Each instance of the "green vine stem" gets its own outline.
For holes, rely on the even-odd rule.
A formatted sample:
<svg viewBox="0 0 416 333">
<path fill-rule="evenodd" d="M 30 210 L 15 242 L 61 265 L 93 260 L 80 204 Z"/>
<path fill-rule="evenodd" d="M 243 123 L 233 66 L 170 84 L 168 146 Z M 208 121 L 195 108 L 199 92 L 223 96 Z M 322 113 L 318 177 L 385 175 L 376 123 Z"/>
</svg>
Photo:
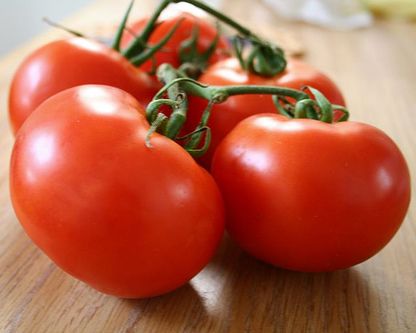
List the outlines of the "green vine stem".
<svg viewBox="0 0 416 333">
<path fill-rule="evenodd" d="M 263 76 L 273 76 L 283 71 L 286 67 L 287 63 L 283 51 L 280 47 L 262 39 L 247 28 L 243 26 L 228 16 L 218 11 L 199 0 L 171 0 L 175 3 L 185 2 L 203 10 L 234 29 L 251 43 L 253 47 L 247 59 L 245 62 L 239 50 L 240 55 L 239 58 L 243 68 L 247 69 L 256 74 Z"/>
<path fill-rule="evenodd" d="M 85 35 L 79 32 L 72 29 L 66 27 L 58 23 L 51 20 L 47 17 L 43 17 L 42 20 L 47 24 L 52 27 L 60 29 L 67 32 L 72 35 L 78 37 L 85 38 Z"/>
<path fill-rule="evenodd" d="M 156 9 L 148 21 L 143 30 L 125 49 L 120 52 L 129 59 L 142 53 L 148 47 L 147 42 L 157 23 L 158 18 L 163 11 L 169 4 L 185 2 L 203 10 L 234 29 L 243 37 L 252 44 L 252 49 L 246 60 L 243 59 L 242 50 L 238 50 L 239 58 L 242 63 L 243 68 L 251 71 L 259 75 L 266 76 L 272 76 L 283 71 L 286 66 L 286 62 L 283 50 L 279 47 L 261 38 L 242 25 L 226 15 L 216 10 L 203 2 L 199 0 L 163 0 Z M 125 30 L 127 18 L 131 8 L 130 6 L 127 12 L 123 19 L 115 38 L 114 47 L 116 50 L 119 46 L 121 33 Z M 163 45 L 158 48 L 159 50 Z"/>
<path fill-rule="evenodd" d="M 146 48 L 142 52 L 137 55 L 130 58 L 130 61 L 133 65 L 138 66 L 140 65 L 149 59 L 153 57 L 153 55 L 163 47 L 170 39 L 178 28 L 180 24 L 181 24 L 183 20 L 178 20 L 174 25 L 162 39 L 157 43 L 151 47 Z"/>
<path fill-rule="evenodd" d="M 205 51 L 201 52 L 198 49 L 198 44 L 200 32 L 199 28 L 196 24 L 192 30 L 191 36 L 187 39 L 181 42 L 179 46 L 179 55 L 180 61 L 182 65 L 178 69 L 187 76 L 195 79 L 199 77 L 207 67 L 209 63 L 209 60 L 215 52 L 217 46 L 221 35 L 220 30 L 219 24 L 217 24 L 217 32 L 214 38 Z"/>
<path fill-rule="evenodd" d="M 172 109 L 172 113 L 167 122 L 164 135 L 168 137 L 174 139 L 177 137 L 186 120 L 186 115 L 188 107 L 187 95 L 182 89 L 181 85 L 177 84 L 172 84 L 168 86 L 167 91 L 168 98 L 173 101 L 175 101 L 175 105 Z M 179 78 L 179 74 L 171 65 L 167 64 L 163 64 L 158 68 L 157 74 L 159 81 L 166 85 Z"/>
<path fill-rule="evenodd" d="M 145 144 L 148 148 L 152 148 L 151 140 L 150 139 L 153 133 L 157 131 L 162 124 L 166 121 L 167 117 L 163 113 L 159 113 L 156 118 L 152 123 L 146 135 L 145 140 Z"/>
<path fill-rule="evenodd" d="M 147 47 L 147 43 L 149 39 L 151 34 L 155 28 L 159 17 L 164 9 L 170 4 L 172 0 L 163 0 L 156 9 L 155 11 L 149 19 L 141 33 L 134 39 L 133 38 L 132 42 L 120 53 L 128 59 L 136 55 L 141 53 Z M 125 29 L 125 25 L 121 24 L 119 30 L 123 31 Z"/>
<path fill-rule="evenodd" d="M 163 64 L 158 69 L 158 77 L 165 85 L 156 95 L 153 100 L 149 105 L 146 112 L 149 123 L 153 124 L 158 117 L 159 109 L 162 105 L 167 105 L 172 108 L 172 113 L 163 128 L 159 126 L 161 132 L 166 136 L 172 139 L 181 140 L 182 138 L 178 136 L 186 120 L 186 114 L 188 109 L 187 100 L 187 94 L 198 96 L 208 101 L 208 106 L 202 115 L 200 123 L 193 132 L 186 136 L 190 140 L 183 146 L 191 153 L 199 146 L 202 135 L 201 129 L 206 128 L 213 104 L 225 102 L 230 96 L 252 94 L 267 94 L 272 95 L 274 101 L 278 112 L 286 117 L 295 118 L 307 118 L 329 123 L 333 122 L 333 113 L 335 109 L 343 112 L 343 116 L 337 121 L 347 121 L 349 113 L 344 107 L 331 104 L 322 93 L 311 87 L 304 88 L 313 95 L 314 100 L 304 91 L 284 87 L 274 86 L 251 85 L 231 86 L 210 86 L 202 84 L 192 79 L 183 76 L 169 64 Z M 166 93 L 168 98 L 163 98 Z"/>
<path fill-rule="evenodd" d="M 149 20 L 141 34 L 135 37 L 129 46 L 124 50 L 120 50 L 120 46 L 123 34 L 127 29 L 126 24 L 134 3 L 134 0 L 132 0 L 129 5 L 124 15 L 113 39 L 111 47 L 116 51 L 121 53 L 124 56 L 134 65 L 138 66 L 149 59 L 152 59 L 154 54 L 165 46 L 179 26 L 183 20 L 179 20 L 167 33 L 159 42 L 154 45 L 148 45 L 147 43 L 150 36 L 156 25 L 157 20 L 162 11 L 172 0 L 165 0 L 158 8 Z M 84 34 L 61 25 L 45 17 L 43 21 L 49 25 L 65 31 L 77 37 L 87 38 Z"/>
<path fill-rule="evenodd" d="M 125 13 L 119 27 L 113 40 L 112 47 L 115 51 L 119 52 L 120 50 L 120 45 L 121 41 L 126 25 L 127 21 L 134 3 L 134 0 L 132 0 L 129 5 L 126 12 Z"/>
<path fill-rule="evenodd" d="M 149 19 L 141 33 L 135 37 L 125 49 L 120 50 L 120 46 L 123 34 L 127 29 L 126 25 L 135 0 L 132 0 L 129 5 L 123 17 L 113 40 L 112 48 L 120 53 L 136 66 L 138 66 L 149 59 L 153 59 L 154 54 L 162 49 L 170 39 L 182 21 L 180 19 L 161 40 L 156 45 L 149 45 L 148 42 L 151 34 L 157 25 L 157 21 L 163 11 L 169 4 L 183 2 L 188 3 L 205 11 L 238 31 L 239 35 L 234 38 L 234 47 L 242 68 L 262 76 L 272 76 L 283 71 L 286 66 L 286 62 L 283 51 L 280 47 L 260 38 L 248 29 L 227 16 L 216 10 L 199 0 L 163 0 Z M 180 56 L 185 65 L 180 69 L 184 73 L 196 77 L 204 67 L 215 50 L 219 39 L 219 33 L 206 51 L 201 54 L 197 53 L 196 46 L 199 31 L 195 30 L 189 40 L 185 40 L 182 44 L 180 50 Z M 58 27 L 76 36 L 85 37 L 80 33 L 75 31 L 54 23 L 47 19 L 43 19 L 49 24 L 53 26 Z M 243 56 L 244 41 L 249 41 L 252 47 L 246 59 Z"/>
</svg>

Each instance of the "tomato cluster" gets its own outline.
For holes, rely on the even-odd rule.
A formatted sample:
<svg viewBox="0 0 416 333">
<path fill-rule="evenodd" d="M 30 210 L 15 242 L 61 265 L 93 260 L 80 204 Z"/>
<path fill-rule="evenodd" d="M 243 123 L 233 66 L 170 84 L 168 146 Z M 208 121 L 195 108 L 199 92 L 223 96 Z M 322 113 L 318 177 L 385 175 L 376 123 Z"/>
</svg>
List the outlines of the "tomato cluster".
<svg viewBox="0 0 416 333">
<path fill-rule="evenodd" d="M 243 249 L 259 259 L 276 266 L 299 271 L 330 271 L 350 267 L 372 256 L 388 243 L 402 223 L 410 201 L 410 180 L 406 163 L 399 149 L 387 135 L 372 126 L 345 120 L 345 102 L 338 86 L 320 71 L 296 59 L 284 60 L 280 49 L 262 40 L 236 23 L 230 24 L 245 35 L 254 47 L 247 63 L 238 47 L 233 58 L 231 45 L 207 20 L 195 19 L 191 14 L 179 14 L 152 24 L 154 16 L 135 22 L 113 48 L 81 37 L 52 42 L 37 50 L 23 61 L 12 81 L 9 99 L 10 123 L 16 138 L 11 159 L 10 178 L 11 199 L 18 219 L 32 240 L 58 265 L 70 274 L 103 292 L 122 297 L 148 297 L 163 294 L 185 284 L 210 261 L 225 229 Z M 197 82 L 186 76 L 190 67 L 202 73 Z"/>
</svg>

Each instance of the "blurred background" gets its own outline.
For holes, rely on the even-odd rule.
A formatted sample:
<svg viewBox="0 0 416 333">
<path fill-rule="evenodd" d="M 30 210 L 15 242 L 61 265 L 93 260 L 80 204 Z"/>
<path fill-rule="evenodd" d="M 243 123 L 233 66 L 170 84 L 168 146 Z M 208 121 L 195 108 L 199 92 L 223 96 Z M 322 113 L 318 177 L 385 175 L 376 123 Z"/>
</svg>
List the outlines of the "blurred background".
<svg viewBox="0 0 416 333">
<path fill-rule="evenodd" d="M 1 56 L 14 49 L 32 37 L 48 29 L 48 25 L 42 21 L 42 17 L 48 17 L 56 21 L 59 21 L 75 12 L 92 1 L 90 0 L 65 0 L 61 1 L 51 0 L 0 0 L 0 20 L 1 24 L 0 35 L 0 56 Z"/>
<path fill-rule="evenodd" d="M 284 18 L 291 20 L 302 21 L 332 29 L 344 30 L 364 28 L 372 24 L 374 16 L 397 19 L 405 19 L 416 20 L 416 0 L 290 0 L 260 0 L 255 3 L 261 3 Z M 41 20 L 44 16 L 56 21 L 60 21 L 81 9 L 83 7 L 98 0 L 64 0 L 60 1 L 48 0 L 0 0 L 0 20 L 1 24 L 0 35 L 0 56 L 14 49 L 32 37 L 48 29 L 48 25 Z M 228 0 L 206 0 L 209 4 L 219 6 Z M 144 0 L 136 0 L 137 4 L 147 2 Z"/>
</svg>

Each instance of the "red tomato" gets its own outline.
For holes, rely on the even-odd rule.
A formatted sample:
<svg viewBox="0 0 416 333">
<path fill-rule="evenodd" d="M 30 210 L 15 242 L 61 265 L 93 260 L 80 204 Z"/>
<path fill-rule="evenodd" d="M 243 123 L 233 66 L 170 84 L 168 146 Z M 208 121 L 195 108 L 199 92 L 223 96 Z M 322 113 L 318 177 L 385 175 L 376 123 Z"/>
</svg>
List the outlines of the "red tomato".
<svg viewBox="0 0 416 333">
<path fill-rule="evenodd" d="M 227 230 L 242 248 L 254 256 L 276 266 L 299 271 L 329 271 L 346 268 L 364 261 L 378 252 L 388 243 L 400 226 L 408 208 L 410 196 L 409 172 L 402 154 L 392 140 L 380 130 L 365 124 L 353 122 L 330 124 L 308 119 L 292 120 L 273 114 L 251 116 L 239 123 L 219 145 L 213 160 L 212 172 L 222 192 L 227 212 Z"/>
<path fill-rule="evenodd" d="M 216 28 L 204 19 L 199 18 L 189 13 L 183 12 L 177 13 L 160 21 L 149 39 L 149 44 L 153 45 L 159 42 L 174 26 L 179 20 L 183 20 L 171 38 L 165 45 L 161 51 L 156 53 L 153 65 L 151 59 L 140 66 L 144 71 L 151 71 L 154 66 L 158 66 L 163 63 L 168 63 L 177 68 L 182 64 L 179 55 L 179 50 L 181 43 L 191 37 L 194 28 L 199 28 L 199 36 L 197 42 L 197 50 L 201 53 L 207 50 L 211 44 L 215 39 L 217 32 Z M 209 61 L 209 65 L 229 56 L 229 46 L 227 41 L 224 37 L 220 37 L 215 51 Z M 135 22 L 130 26 L 130 30 L 137 34 L 141 32 L 149 18 L 144 18 Z M 122 38 L 121 47 L 123 48 L 127 47 L 134 37 L 132 34 L 125 33 Z"/>
<path fill-rule="evenodd" d="M 201 270 L 211 258 L 223 233 L 223 209 L 220 194 L 212 177 L 194 161 L 186 151 L 173 141 L 156 133 L 151 136 L 151 149 L 144 144 L 149 125 L 143 116 L 144 111 L 135 99 L 123 91 L 112 87 L 88 85 L 68 89 L 48 99 L 27 120 L 18 133 L 12 155 L 10 181 L 12 203 L 18 218 L 31 239 L 58 265 L 67 272 L 102 292 L 123 297 L 134 298 L 158 295 L 172 290 L 185 283 Z"/>
<path fill-rule="evenodd" d="M 230 58 L 219 62 L 208 68 L 206 72 L 199 78 L 200 82 L 210 85 L 226 86 L 229 85 L 266 85 L 281 86 L 296 89 L 301 89 L 304 85 L 309 85 L 321 91 L 329 100 L 332 104 L 346 105 L 341 93 L 335 84 L 326 76 L 311 66 L 298 60 L 290 59 L 286 69 L 283 73 L 271 78 L 267 78 L 252 74 L 243 70 L 236 58 Z M 199 161 L 204 167 L 209 168 L 211 163 L 212 157 L 217 146 L 238 122 L 252 115 L 260 113 L 276 113 L 277 111 L 273 103 L 270 95 L 241 95 L 230 97 L 226 102 L 213 106 L 208 124 L 212 132 L 212 138 L 210 147 L 208 151 Z M 186 129 L 189 132 L 195 129 L 200 120 L 203 111 L 207 104 L 206 101 L 192 96 L 189 103 L 190 107 Z"/>
<path fill-rule="evenodd" d="M 155 80 L 136 68 L 117 52 L 104 45 L 82 38 L 70 38 L 72 39 L 54 41 L 38 49 L 23 61 L 14 76 L 11 86 L 9 98 L 9 117 L 14 134 L 18 130 L 26 119 L 41 102 L 60 91 L 82 84 L 103 84 L 117 87 L 130 93 L 144 105 L 150 101 L 160 86 Z"/>
</svg>

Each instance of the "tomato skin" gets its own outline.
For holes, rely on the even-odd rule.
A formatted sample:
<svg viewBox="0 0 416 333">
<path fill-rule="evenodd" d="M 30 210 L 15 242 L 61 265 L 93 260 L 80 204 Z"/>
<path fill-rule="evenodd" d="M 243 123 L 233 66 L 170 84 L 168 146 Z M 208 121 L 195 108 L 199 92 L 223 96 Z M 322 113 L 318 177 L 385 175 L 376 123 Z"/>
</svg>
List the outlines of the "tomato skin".
<svg viewBox="0 0 416 333">
<path fill-rule="evenodd" d="M 293 58 L 288 61 L 285 71 L 276 78 L 276 84 L 280 86 L 296 89 L 301 89 L 305 86 L 311 86 L 321 91 L 332 104 L 346 106 L 346 103 L 340 90 L 336 84 L 327 76 L 312 66 L 302 61 Z"/>
<path fill-rule="evenodd" d="M 213 178 L 191 158 L 189 154 L 174 142 L 158 134 L 153 134 L 151 140 L 152 148 L 146 147 L 144 141 L 149 126 L 143 116 L 143 109 L 130 95 L 116 88 L 90 85 L 73 88 L 62 92 L 45 101 L 28 119 L 18 133 L 11 160 L 10 186 L 12 203 L 19 220 L 29 236 L 57 265 L 70 274 L 105 293 L 128 298 L 142 298 L 166 293 L 185 283 L 201 270 L 211 258 L 223 233 L 224 228 L 222 199 Z"/>
<path fill-rule="evenodd" d="M 168 63 L 177 68 L 182 64 L 179 55 L 179 48 L 182 42 L 190 38 L 195 27 L 199 29 L 199 35 L 197 43 L 197 48 L 200 53 L 206 51 L 214 40 L 217 34 L 216 28 L 203 18 L 199 18 L 189 13 L 182 12 L 173 14 L 168 17 L 161 19 L 149 39 L 149 44 L 153 45 L 157 43 L 166 36 L 173 27 L 181 20 L 182 21 L 173 35 L 163 48 L 163 51 L 160 51 L 155 54 L 155 62 L 153 66 L 152 60 L 147 61 L 140 66 L 141 69 L 147 72 L 151 71 L 154 65 L 158 66 L 163 63 Z M 209 64 L 213 64 L 222 59 L 228 57 L 230 53 L 229 44 L 225 38 L 220 36 L 216 49 L 209 60 Z M 134 33 L 138 34 L 142 31 L 149 18 L 143 18 L 131 24 L 130 29 Z M 132 34 L 125 33 L 122 38 L 121 47 L 123 48 L 127 47 L 134 37 Z"/>
<path fill-rule="evenodd" d="M 332 125 L 309 119 L 289 120 L 279 115 L 265 114 L 250 117 L 239 123 L 220 144 L 214 157 L 212 171 L 223 195 L 227 214 L 226 229 L 239 245 L 249 253 L 270 264 L 291 270 L 311 272 L 330 271 L 346 268 L 364 261 L 382 249 L 397 231 L 405 216 L 410 201 L 410 185 L 409 172 L 402 154 L 390 138 L 381 131 L 369 125 L 353 122 L 345 122 Z"/>
<path fill-rule="evenodd" d="M 25 59 L 16 72 L 12 81 L 9 96 L 9 118 L 13 132 L 16 133 L 26 119 L 35 109 L 39 105 L 49 97 L 61 91 L 78 85 L 89 84 L 104 84 L 120 88 L 130 93 L 144 105 L 150 101 L 160 87 L 157 81 L 135 67 L 117 52 L 102 44 L 82 38 L 71 38 L 69 39 L 55 41 L 45 45 L 35 51 Z"/>
<path fill-rule="evenodd" d="M 248 72 L 242 69 L 236 58 L 230 58 L 219 62 L 208 68 L 206 72 L 199 78 L 200 82 L 210 85 L 224 86 L 231 85 L 264 85 L 281 86 L 296 89 L 300 89 L 307 84 L 319 90 L 334 104 L 345 106 L 345 102 L 341 93 L 335 84 L 326 76 L 311 66 L 298 60 L 293 59 L 289 59 L 287 67 L 283 73 L 271 78 L 262 77 Z M 212 135 L 211 144 L 207 153 L 198 160 L 204 167 L 209 169 L 215 149 L 225 136 L 242 120 L 252 115 L 262 113 L 276 113 L 277 111 L 273 103 L 270 95 L 240 95 L 230 97 L 226 102 L 219 104 L 213 106 L 208 124 L 211 129 Z M 195 129 L 200 120 L 203 111 L 207 104 L 206 101 L 196 97 L 191 97 L 189 102 L 190 108 L 186 129 L 189 132 Z"/>
</svg>

